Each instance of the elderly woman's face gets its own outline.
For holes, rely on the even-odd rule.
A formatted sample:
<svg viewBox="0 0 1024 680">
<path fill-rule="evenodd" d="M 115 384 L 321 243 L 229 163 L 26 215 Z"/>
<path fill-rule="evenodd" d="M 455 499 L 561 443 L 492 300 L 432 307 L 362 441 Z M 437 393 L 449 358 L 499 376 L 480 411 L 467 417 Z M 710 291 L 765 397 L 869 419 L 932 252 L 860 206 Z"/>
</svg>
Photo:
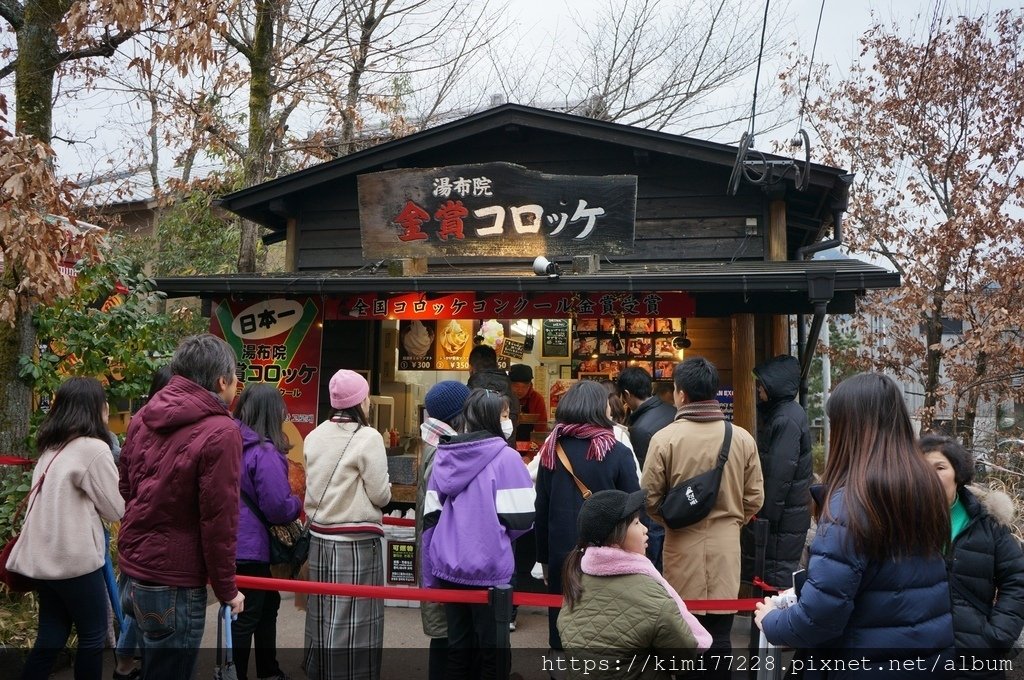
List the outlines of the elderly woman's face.
<svg viewBox="0 0 1024 680">
<path fill-rule="evenodd" d="M 947 502 L 952 505 L 957 493 L 954 469 L 944 454 L 938 451 L 933 451 L 925 453 L 925 458 L 928 463 L 933 466 L 939 478 L 947 497 Z"/>
</svg>

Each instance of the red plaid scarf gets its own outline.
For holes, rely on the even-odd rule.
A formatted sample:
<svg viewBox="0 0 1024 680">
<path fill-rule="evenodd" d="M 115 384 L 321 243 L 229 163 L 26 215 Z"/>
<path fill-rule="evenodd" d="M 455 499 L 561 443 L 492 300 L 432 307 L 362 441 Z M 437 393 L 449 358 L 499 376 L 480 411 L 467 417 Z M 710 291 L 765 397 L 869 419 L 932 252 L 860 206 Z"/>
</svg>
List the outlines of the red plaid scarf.
<svg viewBox="0 0 1024 680">
<path fill-rule="evenodd" d="M 556 445 L 557 441 L 563 437 L 571 437 L 591 440 L 586 455 L 586 460 L 595 460 L 602 461 L 607 453 L 615 444 L 616 440 L 612 429 L 597 426 L 590 424 L 564 424 L 560 423 L 555 425 L 550 434 L 542 445 L 539 452 L 541 465 L 551 470 L 555 469 Z"/>
</svg>

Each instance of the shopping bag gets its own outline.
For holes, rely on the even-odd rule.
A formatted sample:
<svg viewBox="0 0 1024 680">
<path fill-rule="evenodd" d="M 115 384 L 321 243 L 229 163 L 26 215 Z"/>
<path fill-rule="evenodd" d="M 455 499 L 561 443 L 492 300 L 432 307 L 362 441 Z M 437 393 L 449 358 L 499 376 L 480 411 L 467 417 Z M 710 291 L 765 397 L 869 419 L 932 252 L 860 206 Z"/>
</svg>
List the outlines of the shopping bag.
<svg viewBox="0 0 1024 680">
<path fill-rule="evenodd" d="M 218 617 L 218 628 L 216 658 L 216 665 L 214 673 L 214 680 L 237 680 L 237 671 L 233 662 L 231 628 L 232 612 L 230 605 L 222 605 Z"/>
</svg>

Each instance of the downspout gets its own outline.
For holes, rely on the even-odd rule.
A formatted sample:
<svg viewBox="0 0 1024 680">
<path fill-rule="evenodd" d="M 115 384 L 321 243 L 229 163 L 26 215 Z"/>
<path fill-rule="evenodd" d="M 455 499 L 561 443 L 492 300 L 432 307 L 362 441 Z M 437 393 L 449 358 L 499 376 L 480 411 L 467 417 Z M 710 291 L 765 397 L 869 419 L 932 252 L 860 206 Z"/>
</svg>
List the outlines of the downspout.
<svg viewBox="0 0 1024 680">
<path fill-rule="evenodd" d="M 806 410 L 809 372 L 821 329 L 823 325 L 827 311 L 827 305 L 834 295 L 835 277 L 836 273 L 834 269 L 808 275 L 809 298 L 813 305 L 814 311 L 810 330 L 806 339 L 803 352 L 800 358 L 801 367 L 800 384 L 800 403 Z"/>
<path fill-rule="evenodd" d="M 801 367 L 801 375 L 799 401 L 802 407 L 807 408 L 808 377 L 811 363 L 825 315 L 828 301 L 832 298 L 834 290 L 834 270 L 829 278 L 831 283 L 816 290 L 814 280 L 809 281 L 809 296 L 814 306 L 814 314 L 809 335 L 805 335 L 805 320 L 803 314 L 797 314 L 798 342 L 798 350 Z M 797 261 L 802 260 L 815 253 L 843 245 L 842 218 L 848 207 L 849 201 L 849 189 L 855 177 L 853 173 L 838 175 L 830 207 L 832 212 L 833 228 L 832 238 L 802 247 L 797 250 Z M 827 297 L 822 297 L 826 292 L 827 287 Z"/>
<path fill-rule="evenodd" d="M 831 206 L 833 222 L 833 234 L 831 239 L 820 241 L 797 249 L 797 260 L 803 260 L 809 255 L 843 245 L 842 224 L 842 217 L 848 208 L 849 198 L 849 188 L 856 174 L 845 174 L 838 177 L 837 187 L 833 195 Z"/>
</svg>

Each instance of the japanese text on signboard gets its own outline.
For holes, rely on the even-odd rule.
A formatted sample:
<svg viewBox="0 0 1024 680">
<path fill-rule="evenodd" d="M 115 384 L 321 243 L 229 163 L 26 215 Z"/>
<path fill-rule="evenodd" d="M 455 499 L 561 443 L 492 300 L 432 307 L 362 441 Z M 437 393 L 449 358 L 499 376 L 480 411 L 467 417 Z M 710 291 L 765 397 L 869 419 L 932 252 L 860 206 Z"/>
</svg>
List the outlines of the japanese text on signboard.
<svg viewBox="0 0 1024 680">
<path fill-rule="evenodd" d="M 420 319 L 559 318 L 616 317 L 690 317 L 695 314 L 694 298 L 683 292 L 640 292 L 544 293 L 540 294 L 502 293 L 480 296 L 471 292 L 435 296 L 428 299 L 423 293 L 412 293 L 388 297 L 370 294 L 338 300 L 338 307 L 326 311 L 327 318 L 356 319 L 374 318 Z"/>
<path fill-rule="evenodd" d="M 636 176 L 561 176 L 541 174 L 506 162 L 430 169 L 401 169 L 359 176 L 360 216 L 363 250 L 365 257 L 417 257 L 435 254 L 456 255 L 530 255 L 540 246 L 549 255 L 588 252 L 626 254 L 632 251 L 636 198 Z"/>
</svg>

